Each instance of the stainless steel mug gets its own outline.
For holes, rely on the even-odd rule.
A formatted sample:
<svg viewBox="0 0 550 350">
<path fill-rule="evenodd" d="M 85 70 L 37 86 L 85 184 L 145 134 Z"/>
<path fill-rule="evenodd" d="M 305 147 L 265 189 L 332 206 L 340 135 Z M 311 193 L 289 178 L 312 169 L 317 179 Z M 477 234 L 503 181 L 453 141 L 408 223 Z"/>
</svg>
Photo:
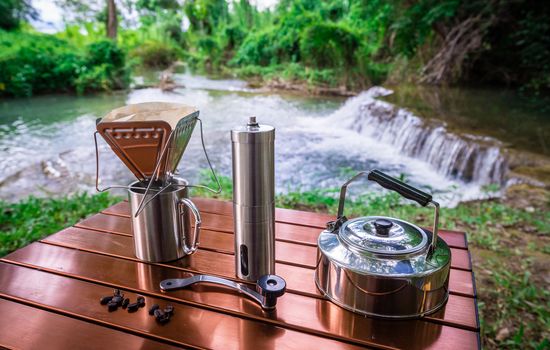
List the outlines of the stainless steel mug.
<svg viewBox="0 0 550 350">
<path fill-rule="evenodd" d="M 188 197 L 187 183 L 184 179 L 173 178 L 170 187 L 162 192 L 148 203 L 146 202 L 153 196 L 149 194 L 142 211 L 136 216 L 139 205 L 145 195 L 147 183 L 136 181 L 129 186 L 128 195 L 131 211 L 132 227 L 134 235 L 135 254 L 139 259 L 149 262 L 163 262 L 172 261 L 194 253 L 198 247 L 201 224 L 200 214 L 195 205 Z M 193 214 L 195 222 L 193 238 L 190 237 L 191 225 L 189 211 Z"/>
<path fill-rule="evenodd" d="M 275 130 L 273 126 L 257 124 L 255 117 L 251 117 L 248 124 L 235 128 L 231 131 L 232 147 L 233 191 L 233 198 L 235 241 L 235 256 L 236 274 L 239 278 L 251 281 L 255 281 L 263 275 L 275 274 L 275 224 L 274 187 L 274 148 Z"/>
</svg>

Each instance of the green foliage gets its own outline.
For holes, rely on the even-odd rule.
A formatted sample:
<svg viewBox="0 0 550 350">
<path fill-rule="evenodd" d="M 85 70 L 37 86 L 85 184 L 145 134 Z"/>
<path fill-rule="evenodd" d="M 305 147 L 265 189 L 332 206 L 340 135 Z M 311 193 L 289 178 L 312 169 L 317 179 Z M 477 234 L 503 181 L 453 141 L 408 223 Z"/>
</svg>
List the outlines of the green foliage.
<svg viewBox="0 0 550 350">
<path fill-rule="evenodd" d="M 37 93 L 108 90 L 126 87 L 129 82 L 129 74 L 125 64 L 125 56 L 115 43 L 107 40 L 98 41 L 88 45 L 84 51 L 78 49 L 65 40 L 50 35 L 34 34 L 19 32 L 6 32 L 0 30 L 0 96 L 31 96 Z"/>
<path fill-rule="evenodd" d="M 66 227 L 121 200 L 104 193 L 95 195 L 78 194 L 62 198 L 40 198 L 30 197 L 17 203 L 9 203 L 0 201 L 0 257 L 50 234 L 54 233 Z"/>
<path fill-rule="evenodd" d="M 215 30 L 223 23 L 227 20 L 228 14 L 228 6 L 226 0 L 187 0 L 184 5 L 184 10 L 190 22 L 192 31 L 205 33 L 209 35 L 214 33 Z"/>
<path fill-rule="evenodd" d="M 456 13 L 461 4 L 461 0 L 424 0 L 415 2 L 410 6 L 397 10 L 403 12 L 397 18 L 391 27 L 395 32 L 394 48 L 398 52 L 410 57 L 414 55 L 419 47 L 423 45 L 434 33 L 434 24 L 445 22 L 453 17 Z"/>
<path fill-rule="evenodd" d="M 0 0 L 0 29 L 9 30 L 13 30 L 19 28 L 22 21 L 27 18 L 37 18 L 38 16 L 37 12 L 32 8 L 30 0 Z"/>
<path fill-rule="evenodd" d="M 153 41 L 146 41 L 141 45 L 134 49 L 130 54 L 131 56 L 139 58 L 144 66 L 150 68 L 164 69 L 171 65 L 177 58 L 178 54 L 176 50 L 173 46 L 163 42 Z"/>
<path fill-rule="evenodd" d="M 221 193 L 217 194 L 210 191 L 204 188 L 199 187 L 191 188 L 191 195 L 193 196 L 214 198 L 226 200 L 231 200 L 233 195 L 233 188 L 232 179 L 229 177 L 220 175 L 219 173 L 215 173 L 218 179 L 222 188 Z M 203 186 L 205 186 L 211 189 L 217 189 L 217 184 L 211 173 L 210 169 L 205 169 L 200 172 L 199 179 L 199 183 Z"/>
<path fill-rule="evenodd" d="M 355 63 L 355 52 L 359 46 L 360 42 L 358 36 L 347 28 L 341 25 L 330 23 L 319 23 L 307 27 L 302 34 L 300 40 L 300 51 L 302 60 L 306 65 L 310 65 L 317 68 L 327 68 L 342 67 L 347 68 L 352 67 Z"/>
<path fill-rule="evenodd" d="M 480 311 L 482 318 L 482 334 L 489 339 L 495 339 L 500 329 L 511 326 L 509 321 L 514 320 L 516 330 L 508 337 L 499 341 L 498 348 L 517 349 L 546 349 L 550 345 L 548 339 L 540 338 L 540 330 L 548 330 L 550 326 L 550 291 L 541 287 L 535 282 L 535 278 L 529 270 L 533 268 L 531 258 L 525 258 L 520 265 L 521 273 L 512 272 L 506 265 L 495 259 L 489 259 L 486 266 L 492 270 L 491 287 L 483 289 L 484 297 L 491 300 L 491 304 L 480 302 Z M 489 314 L 493 319 L 491 323 L 483 321 Z"/>
</svg>

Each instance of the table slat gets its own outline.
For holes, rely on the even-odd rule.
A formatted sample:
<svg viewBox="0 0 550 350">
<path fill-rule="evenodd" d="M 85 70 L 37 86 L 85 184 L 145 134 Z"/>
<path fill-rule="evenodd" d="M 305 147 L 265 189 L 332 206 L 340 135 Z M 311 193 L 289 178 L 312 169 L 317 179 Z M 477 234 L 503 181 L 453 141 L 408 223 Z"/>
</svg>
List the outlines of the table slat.
<svg viewBox="0 0 550 350">
<path fill-rule="evenodd" d="M 317 248 L 314 246 L 277 240 L 276 243 L 276 260 L 283 263 L 301 264 L 315 269 L 316 264 Z M 76 224 L 75 227 L 84 228 L 123 235 L 131 236 L 133 232 L 131 228 L 131 222 L 129 217 L 125 217 L 102 214 L 97 214 Z M 451 248 L 452 258 L 451 267 L 466 270 L 471 270 L 471 264 L 470 257 L 467 250 L 463 249 Z M 231 220 L 229 217 L 210 214 L 202 214 L 202 227 L 205 231 L 204 236 L 208 236 L 210 231 L 225 224 Z M 225 252 L 234 252 L 234 247 L 233 242 L 227 239 L 218 241 L 216 238 L 204 240 L 201 244 L 201 248 L 206 249 L 219 250 L 222 244 Z M 298 234 L 308 228 L 300 226 L 285 224 L 276 224 L 276 236 L 280 236 L 281 230 L 286 230 L 291 235 L 295 233 Z M 317 229 L 315 232 L 317 238 L 320 232 Z M 208 245 L 214 241 L 216 243 L 212 246 Z M 288 229 L 283 227 L 288 225 Z M 312 231 L 308 235 L 313 235 Z M 222 232 L 229 233 L 227 230 Z"/>
<path fill-rule="evenodd" d="M 202 348 L 239 349 L 243 343 L 252 348 L 261 348 L 274 349 L 285 348 L 302 349 L 309 344 L 316 344 L 325 349 L 359 349 L 359 346 L 275 326 L 260 322 L 230 316 L 226 314 L 198 308 L 153 297 L 145 296 L 146 306 L 133 313 L 120 309 L 114 312 L 109 312 L 106 306 L 98 304 L 102 296 L 113 294 L 113 288 L 15 265 L 0 263 L 0 295 L 9 295 L 54 311 L 83 317 L 110 328 L 118 328 L 130 331 L 141 336 L 157 338 L 161 341 L 168 341 L 177 345 Z M 158 324 L 153 316 L 148 315 L 148 308 L 155 303 L 163 307 L 168 303 L 174 307 L 174 316 L 170 323 L 163 325 Z M 125 296 L 134 302 L 137 298 L 137 294 L 124 290 Z M 109 348 L 116 348 L 108 341 Z M 119 348 L 131 348 L 126 345 Z"/>
<path fill-rule="evenodd" d="M 48 237 L 42 240 L 48 243 L 96 252 L 129 259 L 135 259 L 133 244 L 133 240 L 130 236 L 111 235 L 97 231 L 79 228 L 71 227 Z M 313 282 L 314 271 L 308 271 L 301 266 L 295 268 L 286 264 L 276 263 L 277 273 L 286 278 L 290 290 L 296 292 L 314 294 L 314 296 L 320 296 Z M 230 255 L 221 257 L 203 249 L 199 249 L 194 255 L 193 263 L 182 266 L 188 271 L 199 271 L 206 266 L 211 266 L 211 260 L 216 260 L 221 263 L 217 265 L 218 270 L 212 273 L 231 278 L 235 277 L 234 266 L 233 249 L 231 249 Z M 452 294 L 475 297 L 471 272 L 451 268 L 449 287 Z M 206 245 L 204 238 L 209 236 L 212 241 L 216 241 L 216 236 L 219 236 L 218 242 L 231 238 L 227 244 L 233 244 L 232 236 L 224 233 L 209 231 L 204 231 L 202 243 Z M 181 267 L 179 262 L 168 266 Z M 109 237 L 97 237 L 97 235 L 106 235 Z"/>
<path fill-rule="evenodd" d="M 334 216 L 326 214 L 309 212 L 280 208 L 276 208 L 277 231 L 277 239 L 286 240 L 315 245 L 320 231 L 325 228 L 327 222 L 334 219 Z M 228 223 L 223 220 L 221 222 L 222 226 L 214 226 L 214 230 L 218 231 L 233 232 L 232 215 L 232 203 L 227 201 L 222 201 L 211 199 L 194 197 L 193 200 L 197 205 L 203 215 L 214 214 L 214 216 L 229 216 L 231 221 Z M 445 230 L 440 230 L 440 234 L 451 247 L 466 249 L 467 245 L 464 233 L 455 231 Z M 120 216 L 129 217 L 129 207 L 128 202 L 124 201 L 104 210 L 103 213 Z M 286 224 L 305 226 L 305 228 L 290 230 Z"/>
<path fill-rule="evenodd" d="M 108 328 L 95 324 L 78 320 L 73 318 L 42 310 L 35 307 L 0 298 L 0 344 L 0 348 L 53 350 L 64 349 L 98 349 L 107 347 L 111 349 L 139 349 L 146 350 L 169 349 L 179 349 L 177 347 Z M 0 288 L 6 285 L 1 283 Z"/>
</svg>

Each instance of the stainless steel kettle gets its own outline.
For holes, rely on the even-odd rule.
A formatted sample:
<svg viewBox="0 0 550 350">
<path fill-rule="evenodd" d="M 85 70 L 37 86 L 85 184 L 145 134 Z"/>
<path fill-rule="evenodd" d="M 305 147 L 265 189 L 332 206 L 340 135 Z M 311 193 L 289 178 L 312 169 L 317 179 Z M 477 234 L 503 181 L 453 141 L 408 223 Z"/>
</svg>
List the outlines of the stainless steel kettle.
<svg viewBox="0 0 550 350">
<path fill-rule="evenodd" d="M 318 263 L 316 267 L 315 282 L 320 291 L 334 303 L 354 312 L 366 315 L 390 318 L 414 318 L 434 312 L 444 305 L 448 297 L 448 286 L 451 257 L 451 251 L 445 242 L 438 236 L 439 204 L 432 200 L 432 196 L 385 174 L 377 170 L 359 173 L 344 184 L 341 189 L 337 220 L 329 223 L 318 239 Z M 435 209 L 434 227 L 432 232 L 402 220 L 383 216 L 368 216 L 348 220 L 343 214 L 347 186 L 359 177 L 365 175 L 385 188 L 395 191 L 404 197 L 415 201 L 423 206 L 432 205 Z"/>
</svg>

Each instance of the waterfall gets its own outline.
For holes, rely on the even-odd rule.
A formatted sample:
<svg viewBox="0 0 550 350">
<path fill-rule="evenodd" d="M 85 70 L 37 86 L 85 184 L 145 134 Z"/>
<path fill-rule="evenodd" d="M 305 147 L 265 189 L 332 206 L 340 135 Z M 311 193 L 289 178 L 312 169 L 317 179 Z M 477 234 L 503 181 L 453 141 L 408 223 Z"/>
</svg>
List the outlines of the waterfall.
<svg viewBox="0 0 550 350">
<path fill-rule="evenodd" d="M 360 133 L 397 148 L 402 154 L 425 161 L 435 168 L 440 173 L 448 177 L 479 184 L 504 184 L 507 170 L 506 160 L 500 150 L 500 143 L 493 138 L 454 133 L 448 130 L 445 123 L 441 121 L 420 118 L 409 111 L 375 98 L 392 93 L 391 91 L 380 87 L 374 87 L 347 102 L 342 109 L 347 112 L 354 108 L 353 117 L 348 127 Z M 343 114 L 338 111 L 334 116 L 342 121 Z"/>
</svg>

